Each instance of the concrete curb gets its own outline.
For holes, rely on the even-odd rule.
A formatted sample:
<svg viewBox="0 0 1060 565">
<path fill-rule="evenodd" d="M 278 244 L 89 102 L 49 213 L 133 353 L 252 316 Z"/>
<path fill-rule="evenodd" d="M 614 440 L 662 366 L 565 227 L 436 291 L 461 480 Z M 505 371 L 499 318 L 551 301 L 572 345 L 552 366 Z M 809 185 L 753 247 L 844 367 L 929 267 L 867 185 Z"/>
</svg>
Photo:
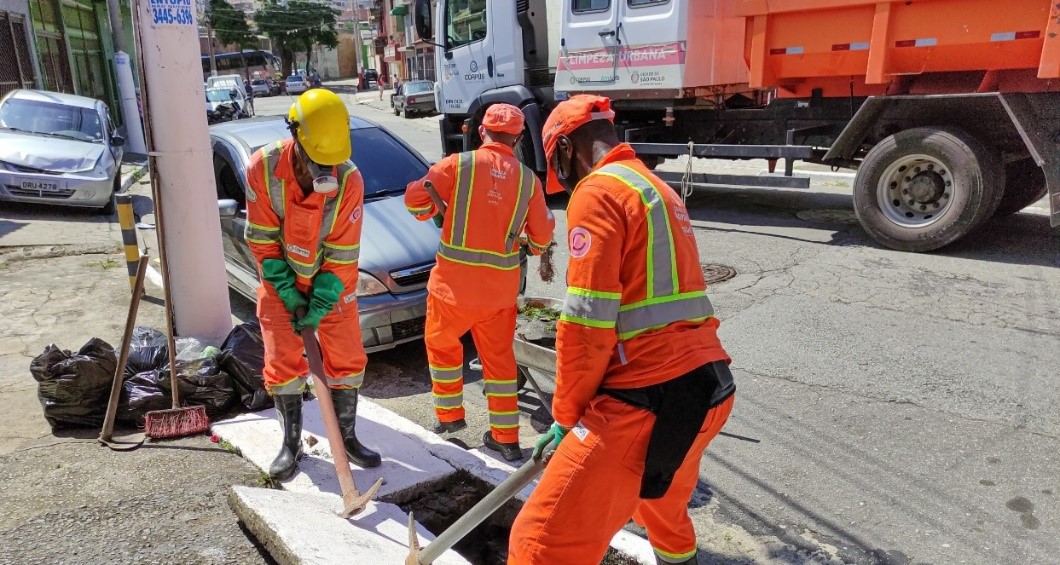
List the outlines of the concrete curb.
<svg viewBox="0 0 1060 565">
<path fill-rule="evenodd" d="M 147 174 L 147 163 L 138 164 L 126 164 L 131 166 L 128 174 L 122 174 L 122 180 L 119 192 L 123 193 L 128 191 L 131 186 Z"/>
<path fill-rule="evenodd" d="M 362 397 L 359 408 L 359 430 L 366 434 L 361 438 L 373 446 L 386 447 L 392 451 L 384 451 L 384 465 L 374 471 L 353 467 L 358 485 L 368 485 L 377 476 L 386 476 L 388 482 L 378 494 L 393 499 L 405 499 L 411 494 L 434 489 L 440 481 L 461 471 L 495 487 L 516 469 L 477 450 L 467 450 L 446 441 L 415 423 Z M 266 468 L 280 442 L 280 430 L 273 417 L 275 411 L 269 410 L 214 423 L 211 431 L 238 447 L 244 457 L 259 467 Z M 327 493 L 334 497 L 339 491 L 319 422 L 319 405 L 311 401 L 304 405 L 305 434 L 316 435 L 320 442 L 299 462 L 299 473 L 280 485 L 286 491 L 310 494 Z M 623 530 L 612 539 L 611 547 L 642 565 L 655 565 L 654 553 L 646 540 Z M 535 483 L 522 490 L 515 498 L 520 503 L 527 501 Z"/>
</svg>

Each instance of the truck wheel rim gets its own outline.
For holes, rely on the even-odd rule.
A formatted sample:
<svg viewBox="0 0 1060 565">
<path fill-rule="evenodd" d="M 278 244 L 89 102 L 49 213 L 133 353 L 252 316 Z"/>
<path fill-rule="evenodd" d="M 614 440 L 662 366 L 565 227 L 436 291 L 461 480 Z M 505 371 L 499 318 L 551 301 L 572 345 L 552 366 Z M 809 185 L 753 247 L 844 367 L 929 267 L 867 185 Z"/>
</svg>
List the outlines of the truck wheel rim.
<svg viewBox="0 0 1060 565">
<path fill-rule="evenodd" d="M 902 157 L 894 161 L 881 175 L 877 187 L 878 205 L 888 220 L 902 227 L 925 227 L 938 221 L 952 206 L 954 185 L 951 171 L 943 162 L 932 156 L 917 154 Z"/>
</svg>

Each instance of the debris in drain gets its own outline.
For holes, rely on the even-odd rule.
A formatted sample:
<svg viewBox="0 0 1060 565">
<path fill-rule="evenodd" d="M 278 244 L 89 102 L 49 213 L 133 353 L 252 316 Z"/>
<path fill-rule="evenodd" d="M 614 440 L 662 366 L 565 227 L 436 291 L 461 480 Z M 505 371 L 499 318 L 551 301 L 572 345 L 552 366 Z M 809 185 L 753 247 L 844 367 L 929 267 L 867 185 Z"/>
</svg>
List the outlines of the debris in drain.
<svg viewBox="0 0 1060 565">
<path fill-rule="evenodd" d="M 805 221 L 811 222 L 849 224 L 857 224 L 858 222 L 856 215 L 852 210 L 844 209 L 809 209 L 796 212 L 796 217 Z"/>
<path fill-rule="evenodd" d="M 411 511 L 419 523 L 437 537 L 487 495 L 493 487 L 468 473 L 460 471 L 434 489 L 404 502 L 399 502 L 398 506 L 407 513 Z M 502 565 L 506 563 L 511 526 L 523 503 L 516 500 L 510 500 L 452 548 L 473 565 Z M 609 548 L 600 565 L 638 565 L 639 561 Z"/>
<path fill-rule="evenodd" d="M 709 285 L 715 284 L 726 281 L 735 277 L 737 273 L 734 268 L 722 265 L 714 264 L 705 264 L 701 266 L 704 277 L 704 282 Z"/>
<path fill-rule="evenodd" d="M 520 308 L 517 318 L 517 333 L 525 340 L 544 347 L 555 348 L 556 324 L 560 317 L 561 312 L 555 308 L 550 307 L 538 302 L 532 301 Z"/>
</svg>

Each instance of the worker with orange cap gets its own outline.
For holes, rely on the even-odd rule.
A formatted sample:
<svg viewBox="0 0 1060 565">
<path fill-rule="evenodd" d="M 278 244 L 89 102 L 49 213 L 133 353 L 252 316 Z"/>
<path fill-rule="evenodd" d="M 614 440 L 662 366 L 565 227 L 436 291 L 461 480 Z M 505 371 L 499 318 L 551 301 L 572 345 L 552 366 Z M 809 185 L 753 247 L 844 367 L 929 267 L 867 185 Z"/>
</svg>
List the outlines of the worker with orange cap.
<svg viewBox="0 0 1060 565">
<path fill-rule="evenodd" d="M 470 329 L 482 363 L 485 392 L 488 400 L 490 430 L 483 436 L 484 446 L 500 452 L 508 462 L 523 458 L 518 441 L 517 368 L 512 348 L 517 314 L 516 301 L 520 286 L 520 245 L 522 233 L 531 254 L 542 254 L 552 243 L 555 220 L 546 206 L 540 179 L 514 156 L 513 147 L 519 143 L 525 126 L 522 110 L 509 104 L 496 104 L 487 108 L 478 131 L 485 144 L 475 151 L 451 155 L 432 166 L 424 178 L 410 183 L 405 195 L 406 208 L 420 220 L 441 219 L 441 237 L 436 264 L 429 278 L 425 340 L 437 419 L 436 433 L 451 433 L 467 427 L 463 402 L 463 350 L 460 338 Z"/>
<path fill-rule="evenodd" d="M 316 88 L 301 95 L 289 109 L 288 122 L 292 137 L 263 147 L 253 155 L 247 173 L 247 222 L 244 237 L 258 264 L 260 279 L 257 309 L 265 347 L 264 384 L 274 399 L 283 434 L 282 448 L 270 467 L 270 475 L 280 481 L 294 474 L 301 452 L 302 396 L 309 370 L 298 332 L 307 327 L 316 329 L 321 344 L 325 371 L 317 385 L 329 387 L 349 459 L 363 468 L 381 465 L 380 455 L 361 444 L 355 434 L 358 394 L 367 360 L 361 339 L 357 295 L 359 245 L 363 219 L 363 180 L 352 161 L 348 111 L 340 98 L 331 91 Z"/>
<path fill-rule="evenodd" d="M 679 196 L 640 161 L 628 144 L 618 141 L 609 98 L 579 94 L 555 107 L 543 128 L 550 192 L 565 189 L 571 193 L 567 214 L 569 253 L 566 297 L 557 330 L 557 369 L 552 428 L 537 441 L 535 458 L 551 443 L 558 445 L 540 481 L 514 523 L 511 533 L 508 564 L 599 564 L 612 538 L 631 518 L 645 528 L 659 563 L 695 563 L 697 543 L 686 508 L 698 478 L 699 461 L 712 438 L 722 429 L 732 408 L 735 388 L 726 353 L 717 336 L 718 323 L 707 295 L 689 215 Z"/>
</svg>

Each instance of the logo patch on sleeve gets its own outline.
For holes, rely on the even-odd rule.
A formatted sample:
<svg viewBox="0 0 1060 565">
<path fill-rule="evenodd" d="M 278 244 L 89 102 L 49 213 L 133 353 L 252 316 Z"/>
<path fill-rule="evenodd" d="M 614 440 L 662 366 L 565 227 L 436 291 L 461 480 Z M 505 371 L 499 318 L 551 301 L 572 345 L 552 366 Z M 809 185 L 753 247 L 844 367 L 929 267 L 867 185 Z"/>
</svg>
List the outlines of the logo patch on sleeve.
<svg viewBox="0 0 1060 565">
<path fill-rule="evenodd" d="M 349 219 L 351 223 L 356 223 L 361 219 L 362 215 L 362 210 L 361 206 L 357 206 L 351 214 Z"/>
<path fill-rule="evenodd" d="M 589 231 L 581 227 L 574 227 L 569 234 L 569 248 L 571 257 L 576 258 L 584 257 L 590 250 L 592 242 L 592 237 Z"/>
</svg>

